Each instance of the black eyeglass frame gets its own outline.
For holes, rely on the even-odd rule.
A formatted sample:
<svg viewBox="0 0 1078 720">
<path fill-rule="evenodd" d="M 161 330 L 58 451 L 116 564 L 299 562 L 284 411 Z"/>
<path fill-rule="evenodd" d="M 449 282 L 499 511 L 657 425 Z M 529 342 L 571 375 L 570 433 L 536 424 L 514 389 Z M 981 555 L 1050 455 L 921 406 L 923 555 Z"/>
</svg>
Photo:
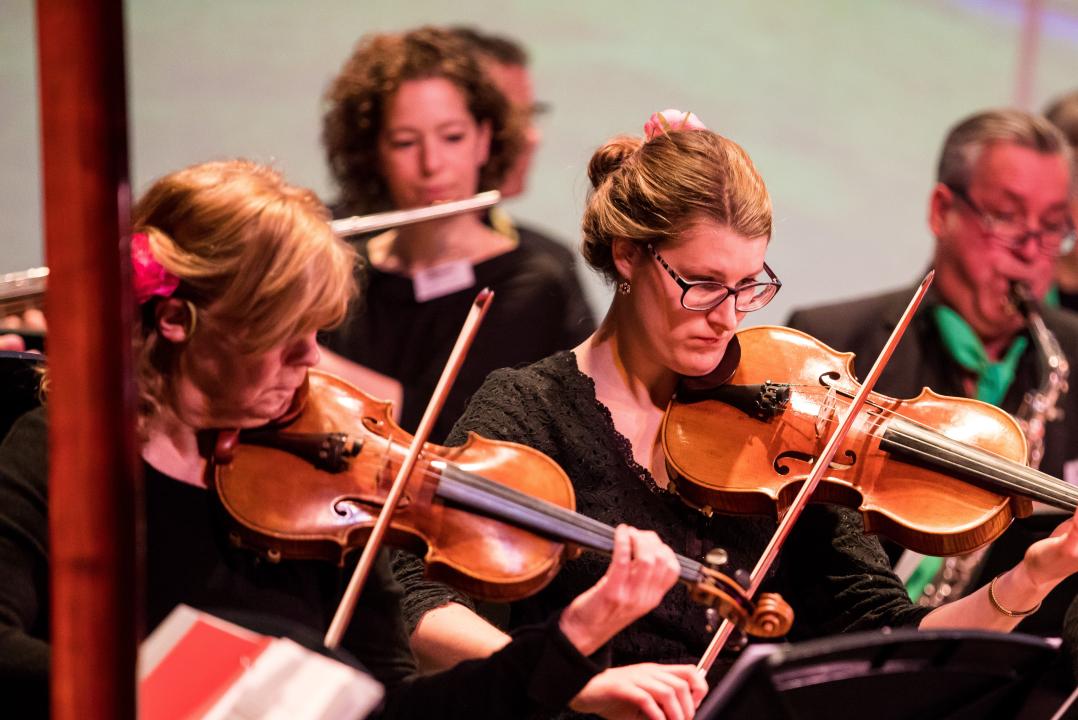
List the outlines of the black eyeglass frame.
<svg viewBox="0 0 1078 720">
<path fill-rule="evenodd" d="M 737 287 L 732 287 L 716 281 L 708 280 L 687 280 L 671 267 L 657 251 L 652 243 L 647 243 L 647 249 L 682 290 L 680 301 L 682 307 L 688 310 L 698 312 L 706 312 L 720 305 L 729 297 L 734 296 L 735 310 L 742 312 L 753 312 L 761 309 L 772 301 L 782 286 L 782 282 L 765 262 L 762 267 L 769 277 L 769 281 L 751 283 Z M 703 285 L 719 286 L 726 291 L 719 299 L 705 307 L 692 307 L 686 304 L 685 298 L 691 289 Z M 738 308 L 738 300 L 742 292 L 764 286 L 774 288 L 766 298 L 759 306 L 750 308 Z"/>
<path fill-rule="evenodd" d="M 1055 232 L 1043 227 L 1036 229 L 1024 228 L 1020 235 L 1010 238 L 1000 235 L 998 226 L 1003 220 L 985 210 L 971 198 L 965 189 L 949 183 L 944 183 L 950 192 L 967 206 L 977 217 L 984 231 L 997 243 L 1011 249 L 1018 249 L 1031 235 L 1036 238 L 1038 249 L 1043 255 L 1059 257 L 1069 254 L 1074 248 L 1078 234 L 1072 220 L 1068 219 L 1064 226 L 1067 230 L 1062 234 L 1057 248 L 1047 248 L 1043 240 L 1046 233 Z"/>
</svg>

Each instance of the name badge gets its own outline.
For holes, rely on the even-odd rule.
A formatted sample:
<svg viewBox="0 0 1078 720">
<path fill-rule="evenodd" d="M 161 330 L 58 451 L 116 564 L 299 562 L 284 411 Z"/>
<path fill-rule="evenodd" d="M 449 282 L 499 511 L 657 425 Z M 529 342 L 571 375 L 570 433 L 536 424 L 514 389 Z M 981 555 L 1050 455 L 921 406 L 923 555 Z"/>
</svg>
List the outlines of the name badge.
<svg viewBox="0 0 1078 720">
<path fill-rule="evenodd" d="M 414 293 L 416 301 L 421 303 L 457 292 L 474 286 L 476 281 L 472 264 L 467 260 L 457 260 L 435 266 L 416 272 L 413 276 Z"/>
</svg>

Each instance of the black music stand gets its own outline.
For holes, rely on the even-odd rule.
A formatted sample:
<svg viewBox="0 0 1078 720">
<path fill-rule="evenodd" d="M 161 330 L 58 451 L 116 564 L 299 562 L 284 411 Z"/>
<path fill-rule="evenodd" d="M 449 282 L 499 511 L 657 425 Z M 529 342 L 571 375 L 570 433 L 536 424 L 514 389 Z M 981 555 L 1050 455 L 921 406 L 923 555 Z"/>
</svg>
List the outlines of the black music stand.
<svg viewBox="0 0 1078 720">
<path fill-rule="evenodd" d="M 959 720 L 1018 720 L 1050 718 L 1067 697 L 1067 688 L 1058 686 L 1059 643 L 1031 636 L 973 631 L 932 631 L 898 630 L 845 635 L 788 646 L 750 645 L 699 708 L 697 720 L 765 719 L 770 720 L 865 720 L 934 719 Z"/>
<path fill-rule="evenodd" d="M 11 426 L 18 417 L 39 405 L 40 401 L 38 390 L 41 376 L 38 370 L 44 361 L 44 356 L 35 353 L 11 352 L 0 352 L 0 441 L 4 438 Z"/>
</svg>

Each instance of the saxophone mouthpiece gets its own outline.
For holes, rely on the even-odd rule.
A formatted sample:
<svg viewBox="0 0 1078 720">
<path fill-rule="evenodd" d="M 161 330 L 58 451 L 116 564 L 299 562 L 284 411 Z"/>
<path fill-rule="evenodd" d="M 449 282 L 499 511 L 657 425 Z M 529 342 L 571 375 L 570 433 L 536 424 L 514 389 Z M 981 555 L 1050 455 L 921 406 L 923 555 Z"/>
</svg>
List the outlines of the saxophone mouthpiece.
<svg viewBox="0 0 1078 720">
<path fill-rule="evenodd" d="M 1034 300 L 1031 292 L 1025 284 L 1017 280 L 1011 280 L 1009 283 L 1009 291 L 1008 295 L 1012 305 L 1022 316 L 1028 318 L 1030 313 L 1034 307 Z"/>
</svg>

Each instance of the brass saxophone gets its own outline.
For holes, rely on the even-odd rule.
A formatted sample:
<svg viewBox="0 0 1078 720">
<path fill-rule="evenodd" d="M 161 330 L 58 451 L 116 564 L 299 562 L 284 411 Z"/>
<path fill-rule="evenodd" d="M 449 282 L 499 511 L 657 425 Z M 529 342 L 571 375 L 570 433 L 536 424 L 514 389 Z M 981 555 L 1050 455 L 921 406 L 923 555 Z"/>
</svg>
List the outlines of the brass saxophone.
<svg viewBox="0 0 1078 720">
<path fill-rule="evenodd" d="M 1010 297 L 1015 306 L 1026 320 L 1038 358 L 1040 383 L 1039 387 L 1026 393 L 1015 416 L 1026 435 L 1028 446 L 1027 464 L 1033 468 L 1038 468 L 1044 453 L 1044 438 L 1046 422 L 1062 419 L 1064 413 L 1059 403 L 1068 390 L 1069 364 L 1054 335 L 1046 326 L 1040 313 L 1038 303 L 1024 284 L 1012 282 L 1010 288 Z"/>
<path fill-rule="evenodd" d="M 1040 385 L 1034 390 L 1027 391 L 1015 416 L 1027 439 L 1027 464 L 1032 468 L 1038 468 L 1044 454 L 1045 423 L 1063 418 L 1063 410 L 1059 403 L 1068 390 L 1069 364 L 1054 335 L 1045 325 L 1037 302 L 1026 285 L 1013 281 L 1010 286 L 1010 299 L 1025 320 L 1036 352 Z M 922 606 L 935 607 L 961 597 L 976 578 L 983 563 L 987 547 L 968 554 L 944 558 L 942 565 L 917 601 Z"/>
</svg>

